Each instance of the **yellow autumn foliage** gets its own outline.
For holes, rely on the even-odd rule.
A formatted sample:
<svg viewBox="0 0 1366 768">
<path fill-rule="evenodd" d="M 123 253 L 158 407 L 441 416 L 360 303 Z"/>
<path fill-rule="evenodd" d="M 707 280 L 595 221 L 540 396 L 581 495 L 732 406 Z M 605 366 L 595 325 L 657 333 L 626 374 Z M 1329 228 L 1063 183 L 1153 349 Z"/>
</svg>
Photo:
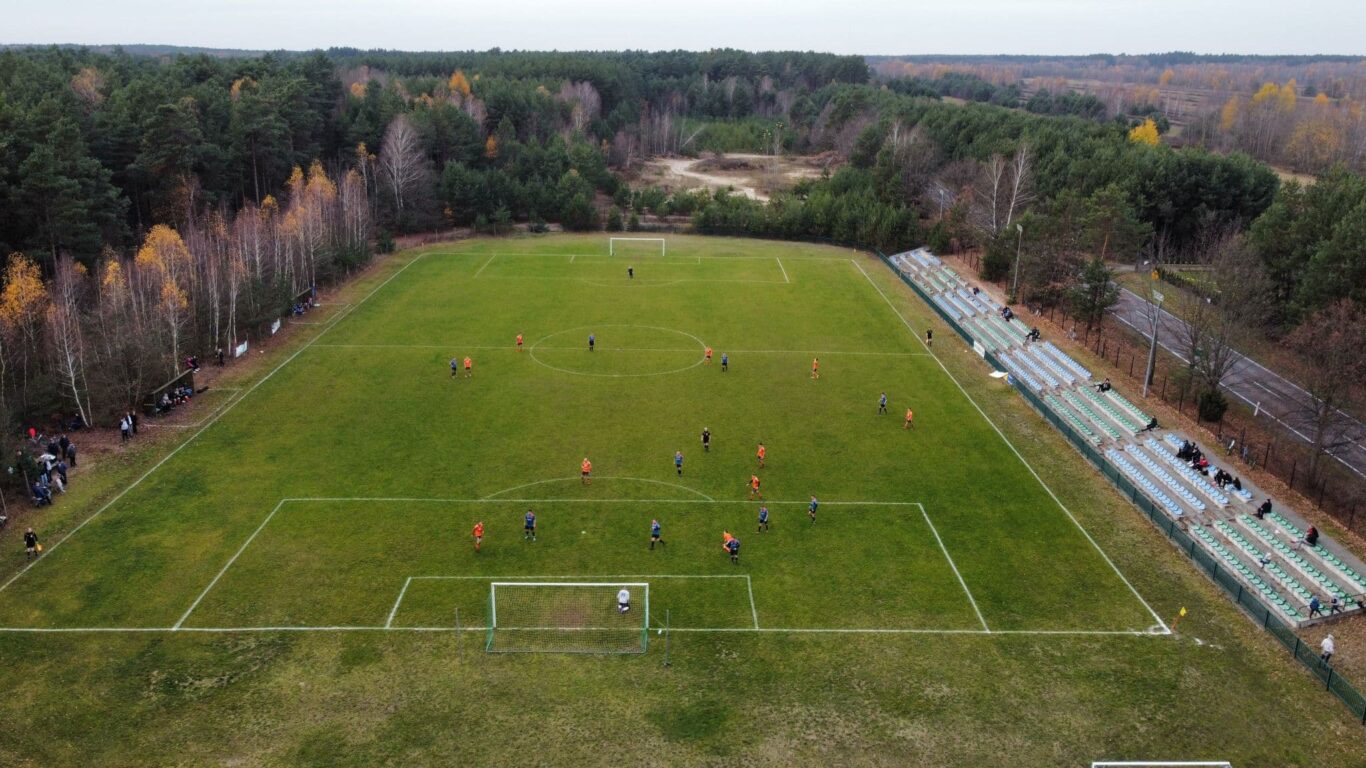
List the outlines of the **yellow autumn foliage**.
<svg viewBox="0 0 1366 768">
<path fill-rule="evenodd" d="M 43 316 L 50 300 L 38 265 L 21 253 L 11 253 L 4 271 L 5 288 L 0 293 L 0 321 L 6 333 L 28 327 Z"/>
<path fill-rule="evenodd" d="M 1129 132 L 1128 137 L 1131 142 L 1143 144 L 1150 146 L 1157 146 L 1160 142 L 1160 136 L 1155 122 L 1151 118 L 1147 118 L 1140 124 L 1136 126 Z"/>
</svg>

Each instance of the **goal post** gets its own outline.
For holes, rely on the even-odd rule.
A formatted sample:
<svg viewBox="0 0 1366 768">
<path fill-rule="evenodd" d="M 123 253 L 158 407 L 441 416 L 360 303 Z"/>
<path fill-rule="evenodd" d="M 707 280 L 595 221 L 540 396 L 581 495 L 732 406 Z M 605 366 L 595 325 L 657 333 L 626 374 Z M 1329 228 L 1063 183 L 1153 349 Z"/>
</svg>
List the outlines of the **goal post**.
<svg viewBox="0 0 1366 768">
<path fill-rule="evenodd" d="M 646 252 L 653 254 L 655 245 L 658 245 L 658 252 L 660 256 L 667 256 L 667 243 L 665 238 L 619 237 L 609 237 L 609 256 L 615 256 L 624 249 L 629 253 Z"/>
<path fill-rule="evenodd" d="M 493 653 L 537 652 L 560 653 L 615 654 L 644 653 L 648 648 L 649 614 L 649 584 L 641 582 L 508 582 L 491 582 L 489 591 L 486 651 Z M 627 599 L 625 611 L 620 602 L 623 591 Z"/>
</svg>

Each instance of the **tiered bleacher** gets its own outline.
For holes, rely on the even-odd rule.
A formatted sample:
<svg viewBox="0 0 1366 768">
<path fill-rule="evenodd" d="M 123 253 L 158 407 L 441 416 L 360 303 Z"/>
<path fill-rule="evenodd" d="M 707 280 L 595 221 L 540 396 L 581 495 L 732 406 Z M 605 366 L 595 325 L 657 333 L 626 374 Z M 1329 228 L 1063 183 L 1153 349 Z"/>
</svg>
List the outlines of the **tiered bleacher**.
<svg viewBox="0 0 1366 768">
<path fill-rule="evenodd" d="M 1109 448 L 1104 452 L 1109 461 L 1126 474 L 1135 485 L 1146 492 L 1148 496 L 1156 501 L 1174 518 L 1181 518 L 1184 513 L 1181 506 L 1161 489 L 1132 463 L 1127 460 L 1123 453 L 1113 448 Z"/>
<path fill-rule="evenodd" d="M 1242 484 L 1213 480 L 1221 471 L 1206 454 L 1199 468 L 1180 456 L 1185 440 L 1175 433 L 1143 435 L 1156 424 L 1151 415 L 1110 386 L 1095 387 L 1089 370 L 1051 341 L 1030 339 L 1030 328 L 923 248 L 889 257 L 891 264 L 967 336 L 981 345 L 1021 386 L 1036 393 L 1045 409 L 1052 410 L 1065 427 L 1087 444 L 1101 448 L 1101 455 L 1160 509 L 1189 530 L 1205 549 L 1222 561 L 1266 605 L 1298 625 L 1311 621 L 1306 605 L 1316 593 L 1325 603 L 1335 595 L 1348 612 L 1366 612 L 1366 568 L 1355 567 L 1322 545 L 1291 546 L 1304 537 L 1299 527 L 1279 512 L 1269 513 L 1272 531 L 1247 514 L 1255 494 Z"/>
<path fill-rule="evenodd" d="M 1190 531 L 1206 548 L 1220 558 L 1227 568 L 1236 573 L 1256 592 L 1261 595 L 1263 603 L 1273 606 L 1293 621 L 1298 622 L 1303 618 L 1294 607 L 1271 587 L 1256 571 L 1249 567 L 1211 534 L 1204 526 L 1192 525 Z"/>
<path fill-rule="evenodd" d="M 1124 449 L 1133 456 L 1147 469 L 1149 474 L 1157 479 L 1164 491 L 1174 494 L 1195 510 L 1202 511 L 1206 508 L 1204 503 L 1174 477 L 1164 468 L 1146 454 L 1139 446 L 1130 444 Z"/>
<path fill-rule="evenodd" d="M 1288 592 L 1297 598 L 1298 602 L 1294 607 L 1298 610 L 1300 606 L 1307 606 L 1313 595 L 1298 579 L 1275 562 L 1263 551 L 1230 524 L 1221 520 L 1215 522 L 1215 527 L 1251 558 L 1262 566 L 1263 570 L 1268 573 Z M 1282 603 L 1275 603 L 1279 607 L 1285 608 Z"/>
<path fill-rule="evenodd" d="M 1296 550 L 1279 539 L 1251 516 L 1246 514 L 1237 516 L 1236 521 L 1247 528 L 1265 545 L 1270 547 L 1280 557 L 1306 577 L 1323 593 L 1330 597 L 1336 597 L 1346 605 L 1351 603 L 1348 592 L 1339 584 L 1320 570 Z"/>
</svg>

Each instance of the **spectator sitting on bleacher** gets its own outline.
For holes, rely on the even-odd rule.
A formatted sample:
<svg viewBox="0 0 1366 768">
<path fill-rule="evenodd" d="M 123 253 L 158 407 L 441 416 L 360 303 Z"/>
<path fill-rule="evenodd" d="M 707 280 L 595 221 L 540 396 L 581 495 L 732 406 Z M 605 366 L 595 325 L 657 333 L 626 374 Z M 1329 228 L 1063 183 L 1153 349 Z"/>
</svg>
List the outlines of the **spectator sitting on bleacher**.
<svg viewBox="0 0 1366 768">
<path fill-rule="evenodd" d="M 1150 419 L 1148 424 L 1141 431 L 1148 431 L 1155 430 L 1158 426 L 1158 421 L 1155 416 Z"/>
<path fill-rule="evenodd" d="M 1319 533 L 1315 527 L 1311 525 L 1303 537 L 1296 541 L 1294 548 L 1298 550 L 1304 545 L 1307 544 L 1312 548 L 1316 546 L 1319 537 Z"/>
<path fill-rule="evenodd" d="M 1035 342 L 1039 341 L 1040 337 L 1040 333 L 1037 327 L 1033 327 L 1026 335 L 1026 341 L 1031 341 Z"/>
<path fill-rule="evenodd" d="M 1178 450 L 1176 455 L 1178 459 L 1189 461 L 1191 459 L 1195 450 L 1194 445 L 1189 441 L 1183 440 L 1181 447 Z"/>
<path fill-rule="evenodd" d="M 1012 309 L 1008 306 L 1003 306 L 1001 310 L 1001 316 L 1007 321 L 1011 320 L 1014 316 Z"/>
<path fill-rule="evenodd" d="M 975 297 L 977 295 L 981 292 L 979 287 L 974 285 L 972 288 L 972 293 Z"/>
<path fill-rule="evenodd" d="M 1235 476 L 1232 481 L 1232 486 L 1235 492 L 1242 492 L 1243 488 L 1241 482 L 1239 478 Z"/>
<path fill-rule="evenodd" d="M 1103 381 L 1096 385 L 1097 391 L 1102 393 L 1110 391 L 1112 387 L 1110 378 L 1106 377 Z"/>
<path fill-rule="evenodd" d="M 1256 509 L 1255 516 L 1259 519 L 1264 519 L 1266 515 L 1270 514 L 1272 511 L 1272 501 L 1268 498 Z"/>
</svg>

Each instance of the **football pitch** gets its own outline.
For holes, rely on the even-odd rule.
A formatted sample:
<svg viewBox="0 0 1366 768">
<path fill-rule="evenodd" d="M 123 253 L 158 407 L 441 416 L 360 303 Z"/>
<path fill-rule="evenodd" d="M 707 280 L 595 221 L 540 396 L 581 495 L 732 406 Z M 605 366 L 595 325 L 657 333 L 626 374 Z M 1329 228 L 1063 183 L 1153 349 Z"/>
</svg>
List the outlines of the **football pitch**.
<svg viewBox="0 0 1366 768">
<path fill-rule="evenodd" d="M 952 380 L 851 255 L 795 245 L 768 257 L 677 238 L 667 255 L 648 242 L 609 256 L 590 242 L 512 241 L 428 251 L 327 330 L 287 365 L 110 508 L 4 589 L 0 626 L 45 628 L 290 629 L 452 629 L 457 609 L 471 631 L 484 628 L 489 581 L 628 578 L 650 582 L 656 616 L 685 631 L 1039 632 L 1166 633 L 1162 621 Z M 734 565 L 720 548 L 723 530 L 742 538 L 742 558 Z M 521 536 L 526 509 L 540 516 L 535 544 Z M 1063 611 L 1068 592 L 1079 585 L 1096 599 Z M 664 546 L 646 547 L 654 519 L 663 525 Z M 482 520 L 486 542 L 476 554 L 469 531 Z M 757 532 L 760 503 L 771 509 L 771 530 Z M 594 461 L 591 486 L 577 475 L 583 456 Z M 749 500 L 750 476 L 760 477 L 763 500 Z M 96 581 L 108 569 L 123 573 L 115 585 Z M 820 502 L 814 524 L 806 514 L 812 496 Z M 911 430 L 903 427 L 907 407 L 917 412 Z M 767 447 L 765 467 L 757 467 L 758 444 Z"/>
<path fill-rule="evenodd" d="M 219 395 L 196 420 L 178 423 L 185 440 L 48 540 L 42 559 L 13 565 L 0 586 L 0 648 L 48 669 L 74 657 L 112 660 L 48 687 L 37 699 L 108 682 L 105 717 L 127 716 L 111 677 L 204 664 L 221 672 L 192 703 L 201 720 L 232 723 L 244 707 L 263 707 L 281 722 L 270 748 L 197 721 L 180 743 L 195 764 L 247 753 L 250 764 L 376 764 L 421 755 L 450 735 L 467 761 L 537 762 L 511 746 L 470 745 L 457 736 L 552 706 L 550 762 L 707 762 L 746 748 L 762 750 L 758 763 L 837 759 L 829 743 L 861 763 L 895 762 L 918 742 L 942 765 L 1028 745 L 1026 762 L 1151 756 L 1174 743 L 1187 755 L 1217 729 L 1176 734 L 1194 712 L 1245 711 L 1264 695 L 1337 723 L 1339 712 L 1275 660 L 1260 638 L 1067 449 L 1027 415 L 879 264 L 865 255 L 824 246 L 685 237 L 628 245 L 609 256 L 606 236 L 553 236 L 442 244 L 407 253 L 362 290 L 304 319 L 303 340 L 257 377 Z M 523 581 L 649 584 L 649 651 L 643 656 L 505 658 L 483 654 L 491 583 Z M 384 700 L 383 683 L 361 690 L 346 677 L 378 663 L 383 680 L 444 681 L 440 736 L 411 721 L 379 738 L 374 712 L 347 726 L 305 713 L 349 705 L 280 693 L 279 685 Z M 898 696 L 933 713 L 916 728 L 994 732 L 961 752 L 927 736 L 899 743 L 888 723 L 909 716 Z M 828 746 L 805 744 L 802 724 L 749 734 L 745 714 L 783 699 L 779 714 L 806 718 Z M 1199 646 L 1174 634 L 1164 619 L 1185 604 L 1209 607 Z M 998 723 L 997 700 L 1072 734 L 1056 737 Z M 116 764 L 128 742 L 82 735 L 71 742 Z M 589 726 L 593 706 L 642 733 Z M 743 541 L 737 564 L 721 550 L 723 531 Z M 1157 716 L 1155 731 L 1128 734 L 1129 719 Z M 675 663 L 661 673 L 665 619 Z M 527 510 L 538 515 L 535 541 L 522 535 Z M 602 601 L 600 622 L 615 616 L 614 590 Z M 150 718 L 145 691 L 125 705 Z M 1248 746 L 1220 739 L 1214 759 Z M 868 694 L 851 706 L 839 680 Z M 769 508 L 771 529 L 758 532 L 759 506 Z M 579 476 L 583 458 L 593 461 L 591 485 Z M 476 552 L 470 529 L 483 522 L 484 540 Z M 796 677 L 836 675 L 815 688 Z M 73 756 L 51 746 L 45 764 Z M 654 519 L 665 543 L 648 546 Z"/>
</svg>

